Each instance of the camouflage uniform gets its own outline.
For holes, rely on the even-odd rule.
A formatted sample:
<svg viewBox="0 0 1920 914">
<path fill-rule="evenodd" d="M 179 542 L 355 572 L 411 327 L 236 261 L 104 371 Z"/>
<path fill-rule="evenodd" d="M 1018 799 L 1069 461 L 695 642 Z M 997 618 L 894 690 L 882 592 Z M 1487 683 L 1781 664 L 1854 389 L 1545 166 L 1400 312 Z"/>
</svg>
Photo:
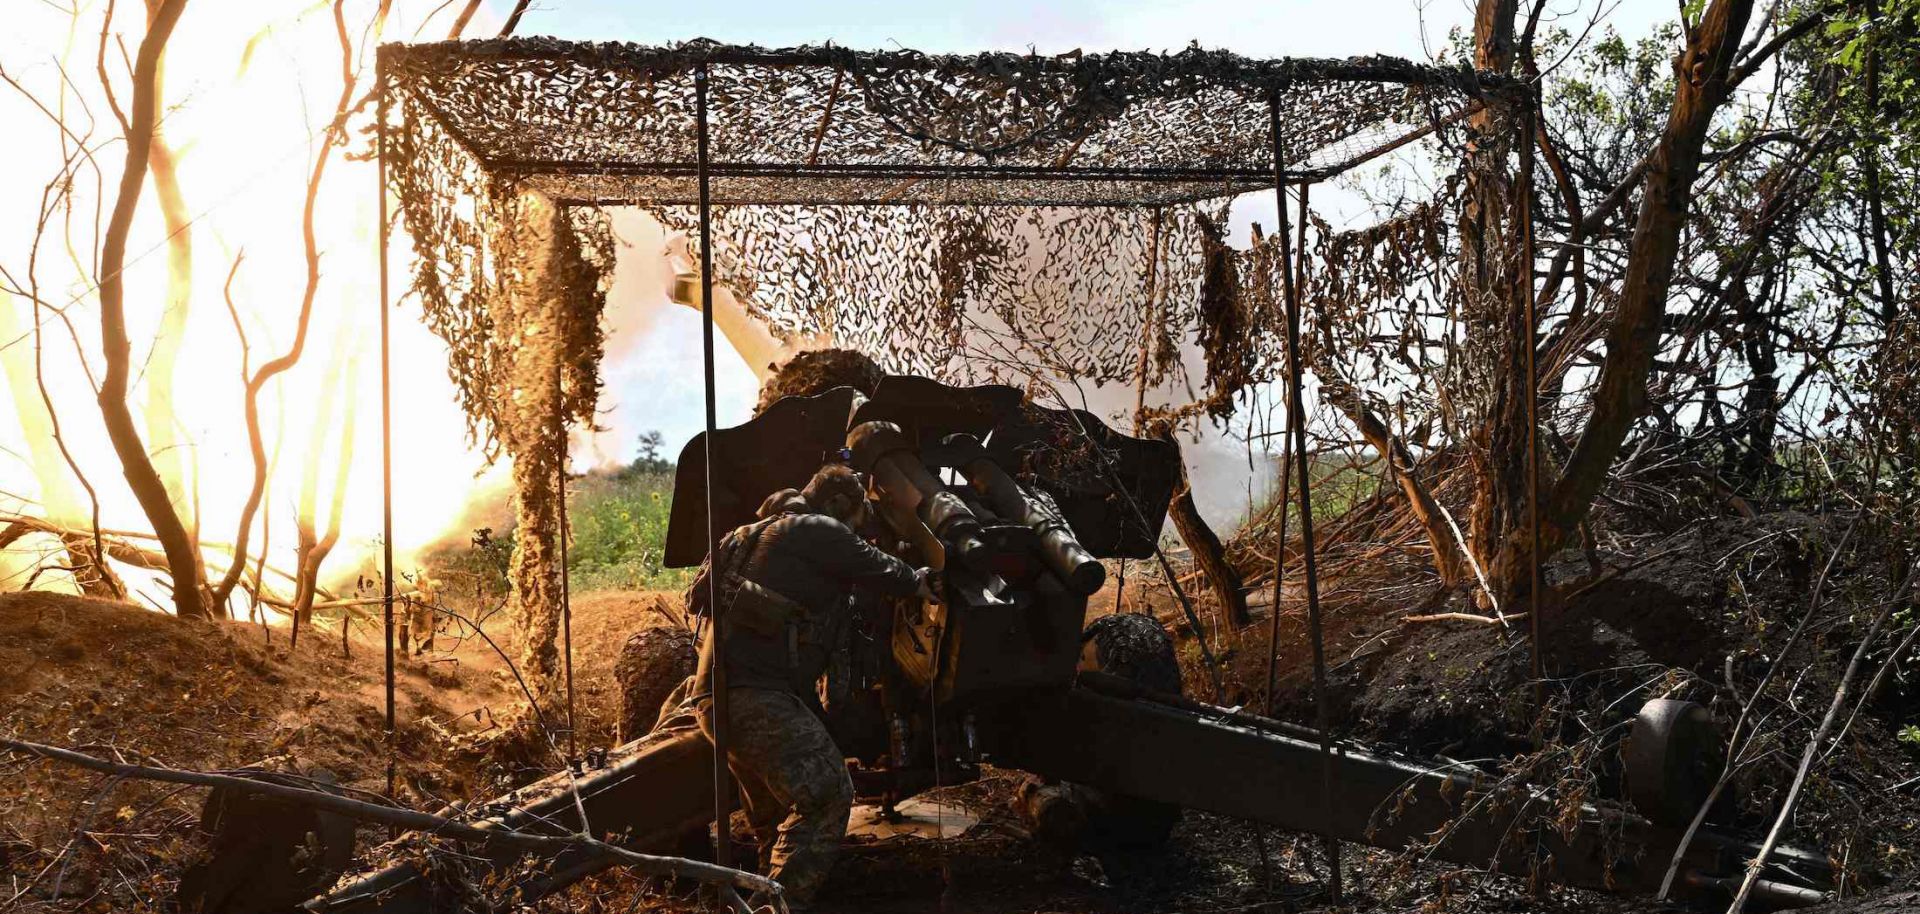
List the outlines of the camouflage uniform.
<svg viewBox="0 0 1920 914">
<path fill-rule="evenodd" d="M 728 764 L 740 786 L 744 809 L 761 849 L 761 863 L 769 877 L 781 883 L 790 903 L 806 904 L 828 877 L 848 823 L 854 793 L 843 755 L 818 717 L 791 691 L 745 687 L 728 689 Z M 701 703 L 701 730 L 712 738 L 711 703 Z"/>
<path fill-rule="evenodd" d="M 920 580 L 911 566 L 873 548 L 837 519 L 800 510 L 806 503 L 777 503 L 778 493 L 762 509 L 763 521 L 731 532 L 720 542 L 719 561 L 704 564 L 688 592 L 690 611 L 705 613 L 709 580 L 719 575 L 726 644 L 724 652 L 715 649 L 713 625 L 707 625 L 692 689 L 704 689 L 716 659 L 724 655 L 729 701 L 726 731 L 728 763 L 741 787 L 745 810 L 759 840 L 768 876 L 783 884 L 789 903 L 806 904 L 825 881 L 846 829 L 853 793 L 844 756 L 808 701 L 846 627 L 851 590 L 861 586 L 898 597 L 916 593 Z M 779 617 L 762 616 L 757 622 L 743 612 L 748 584 L 772 595 L 754 598 L 786 606 Z M 711 705 L 698 691 L 702 731 L 713 737 Z"/>
</svg>

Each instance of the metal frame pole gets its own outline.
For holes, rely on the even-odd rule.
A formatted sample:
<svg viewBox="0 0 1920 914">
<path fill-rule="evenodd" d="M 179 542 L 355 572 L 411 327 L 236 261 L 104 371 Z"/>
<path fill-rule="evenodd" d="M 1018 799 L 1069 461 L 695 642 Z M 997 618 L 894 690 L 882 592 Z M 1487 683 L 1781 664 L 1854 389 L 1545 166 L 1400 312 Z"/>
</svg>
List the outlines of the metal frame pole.
<svg viewBox="0 0 1920 914">
<path fill-rule="evenodd" d="M 571 626 L 569 552 L 570 529 L 567 504 L 568 446 L 566 427 L 566 411 L 562 381 L 564 368 L 556 365 L 556 445 L 558 452 L 556 463 L 556 480 L 561 582 L 562 629 L 568 752 L 568 765 L 578 768 L 580 758 L 577 746 Z"/>
<path fill-rule="evenodd" d="M 1520 198 L 1521 256 L 1516 271 L 1517 281 L 1524 284 L 1525 336 L 1523 341 L 1527 432 L 1527 505 L 1529 532 L 1528 556 L 1529 570 L 1529 606 L 1528 631 L 1535 704 L 1543 719 L 1547 704 L 1544 659 L 1541 638 L 1541 594 L 1544 584 L 1540 551 L 1541 531 L 1539 508 L 1539 486 L 1540 482 L 1537 345 L 1538 329 L 1537 292 L 1533 276 L 1535 249 L 1533 213 L 1535 199 L 1534 180 L 1534 141 L 1538 102 L 1531 92 L 1520 125 Z"/>
<path fill-rule="evenodd" d="M 378 224 L 377 228 L 379 307 L 379 338 L 381 385 L 382 490 L 383 510 L 383 609 L 385 652 L 384 740 L 387 751 L 386 791 L 389 798 L 394 796 L 396 773 L 394 746 L 396 725 L 395 704 L 395 677 L 392 445 L 392 407 L 391 386 L 387 160 L 385 138 L 388 113 L 388 79 L 382 67 L 376 89 L 376 151 L 378 183 Z"/>
<path fill-rule="evenodd" d="M 1287 507 L 1291 500 L 1290 476 L 1292 472 L 1291 423 L 1283 432 L 1283 455 L 1280 470 L 1280 499 L 1281 509 L 1274 553 L 1269 626 L 1269 651 L 1265 697 L 1265 715 L 1274 717 L 1279 631 L 1285 568 L 1285 552 L 1288 526 Z M 1306 231 L 1310 183 L 1299 186 L 1298 216 L 1292 264 L 1293 274 L 1282 294 L 1287 296 L 1283 306 L 1290 308 L 1294 289 L 1304 279 Z M 1278 227 L 1285 233 L 1286 217 L 1283 209 L 1278 216 Z M 1288 250 L 1283 237 L 1279 242 L 1283 258 Z M 1283 275 L 1288 264 L 1282 262 Z"/>
<path fill-rule="evenodd" d="M 694 73 L 696 96 L 697 165 L 702 345 L 705 410 L 704 464 L 708 554 L 711 560 L 719 540 L 714 524 L 714 456 L 717 409 L 716 403 L 714 331 L 712 313 L 712 257 L 708 98 L 709 70 L 704 62 Z M 713 661 L 710 672 L 710 706 L 714 748 L 715 862 L 724 867 L 733 865 L 729 825 L 733 792 L 726 752 L 726 729 L 728 718 L 724 630 L 725 620 L 718 604 L 717 570 L 708 576 L 708 600 Z"/>
<path fill-rule="evenodd" d="M 1326 668 L 1318 585 L 1309 470 L 1305 440 L 1300 347 L 1300 303 L 1293 269 L 1291 231 L 1288 222 L 1284 147 L 1279 110 L 1279 89 L 1269 92 L 1269 116 L 1272 144 L 1274 189 L 1276 194 L 1278 234 L 1282 240 L 1282 275 L 1284 284 L 1287 352 L 1288 438 L 1293 451 L 1300 512 L 1303 555 L 1314 678 L 1314 700 L 1323 761 L 1322 803 L 1328 805 L 1329 817 L 1335 771 L 1331 741 L 1331 721 L 1326 688 Z M 1329 865 L 1329 895 L 1337 905 L 1343 895 L 1339 840 L 1329 837 L 1325 839 Z"/>
</svg>

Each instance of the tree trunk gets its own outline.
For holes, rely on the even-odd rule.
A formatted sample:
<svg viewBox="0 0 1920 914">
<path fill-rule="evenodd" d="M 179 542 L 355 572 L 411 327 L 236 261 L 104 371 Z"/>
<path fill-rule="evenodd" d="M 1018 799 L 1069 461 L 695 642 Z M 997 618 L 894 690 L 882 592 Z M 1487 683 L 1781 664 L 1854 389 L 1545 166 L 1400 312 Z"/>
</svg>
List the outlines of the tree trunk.
<svg viewBox="0 0 1920 914">
<path fill-rule="evenodd" d="M 309 623 L 318 589 L 318 577 L 323 563 L 340 538 L 346 488 L 352 457 L 355 422 L 354 375 L 350 373 L 344 390 L 346 402 L 344 422 L 340 424 L 342 439 L 333 463 L 335 472 L 326 532 L 324 536 L 316 536 L 318 470 L 326 455 L 325 447 L 316 447 L 303 470 L 300 492 L 296 506 L 297 554 L 293 608 L 295 641 L 300 627 Z M 341 352 L 336 352 L 333 362 L 328 368 L 316 415 L 316 428 L 331 427 Z"/>
<path fill-rule="evenodd" d="M 297 649 L 300 631 L 310 627 L 316 591 L 317 575 L 319 564 L 314 555 L 317 545 L 315 529 L 310 518 L 302 516 L 296 518 L 296 560 L 294 580 L 295 589 L 290 609 L 292 624 L 290 640 L 292 649 Z"/>
<path fill-rule="evenodd" d="M 1527 417 L 1525 398 L 1525 264 L 1521 263 L 1521 239 L 1513 201 L 1522 196 L 1509 164 L 1515 137 L 1512 119 L 1519 113 L 1509 104 L 1490 104 L 1468 121 L 1469 145 L 1460 227 L 1460 302 L 1464 338 L 1455 399 L 1466 412 L 1459 418 L 1469 435 L 1469 460 L 1477 481 L 1467 518 L 1468 546 L 1492 575 L 1491 585 L 1503 606 L 1517 596 L 1527 581 L 1494 569 L 1490 560 L 1510 533 L 1520 527 L 1526 515 Z M 1489 72 L 1510 73 L 1516 60 L 1514 24 L 1518 0 L 1479 0 L 1475 18 L 1476 67 Z"/>
<path fill-rule="evenodd" d="M 1769 493 L 1778 468 L 1774 455 L 1774 442 L 1781 404 L 1776 335 L 1781 314 L 1772 304 L 1773 290 L 1770 283 L 1764 285 L 1759 297 L 1751 293 L 1744 281 L 1732 291 L 1735 311 L 1741 323 L 1740 352 L 1752 375 L 1742 397 L 1741 413 L 1729 463 L 1728 477 L 1744 494 Z"/>
<path fill-rule="evenodd" d="M 212 589 L 213 599 L 222 607 L 241 578 L 253 521 L 265 491 L 269 469 L 259 415 L 259 399 L 267 382 L 298 364 L 304 352 L 321 275 L 315 216 L 318 196 L 336 140 L 344 130 L 345 120 L 351 110 L 356 77 L 352 68 L 354 53 L 344 18 L 344 5 L 336 2 L 333 10 L 342 63 L 342 83 L 332 120 L 315 155 L 308 178 L 302 214 L 302 228 L 305 281 L 296 319 L 294 338 L 285 353 L 264 363 L 247 382 L 243 412 L 254 470 L 251 488 L 242 510 L 235 541 L 235 560 Z M 384 22 L 387 3 L 381 5 L 372 39 L 377 42 L 379 25 Z"/>
<path fill-rule="evenodd" d="M 156 77 L 160 58 L 187 0 L 165 0 L 154 12 L 133 64 L 133 90 L 126 133 L 126 157 L 114 206 L 102 242 L 99 288 L 104 366 L 98 400 L 107 433 L 131 490 L 151 524 L 166 556 L 177 614 L 183 617 L 206 618 L 212 615 L 206 599 L 202 567 L 196 547 L 148 453 L 128 404 L 131 346 L 126 325 L 124 271 L 128 238 L 146 177 L 157 119 Z"/>
<path fill-rule="evenodd" d="M 149 168 L 166 233 L 167 259 L 167 294 L 165 308 L 144 372 L 145 390 L 144 419 L 157 473 L 175 491 L 186 491 L 187 471 L 184 457 L 189 451 L 179 439 L 179 425 L 174 404 L 174 375 L 178 357 L 184 343 L 192 295 L 193 257 L 192 218 L 179 183 L 176 156 L 157 125 L 150 146 Z M 155 104 L 164 104 L 165 57 L 163 53 L 155 72 Z M 195 541 L 199 535 L 199 517 L 182 518 Z M 147 0 L 149 18 L 156 15 L 161 5 L 160 0 Z M 214 600 L 214 610 L 224 612 L 224 601 Z"/>
<path fill-rule="evenodd" d="M 93 538 L 90 534 L 64 529 L 51 523 L 15 518 L 0 527 L 0 549 L 6 549 L 28 534 L 37 532 L 51 534 L 60 540 L 69 557 L 69 573 L 75 585 L 83 595 L 116 601 L 124 598 L 124 586 L 106 563 L 100 560 Z"/>
<path fill-rule="evenodd" d="M 66 447 L 40 365 L 43 355 L 38 330 L 38 315 L 34 315 L 33 347 L 31 371 L 23 355 L 0 352 L 0 372 L 5 374 L 27 448 L 28 463 L 40 485 L 39 497 L 46 519 L 51 523 L 72 527 L 84 525 L 92 529 L 82 536 L 71 532 L 59 534 L 67 549 L 74 582 L 86 595 L 115 600 L 126 598 L 124 586 L 111 569 L 97 558 L 105 550 L 97 529 L 97 508 L 91 487 Z M 10 339 L 22 338 L 14 321 L 13 300 L 8 293 L 0 292 L 0 336 Z M 89 505 L 81 505 L 66 478 L 69 472 L 87 489 Z M 12 533 L 0 529 L 0 549 L 26 530 L 22 527 Z"/>
<path fill-rule="evenodd" d="M 1614 318 L 1606 336 L 1606 352 L 1595 391 L 1591 416 L 1542 510 L 1542 555 L 1552 554 L 1587 514 L 1632 426 L 1645 413 L 1648 381 L 1660 341 L 1660 332 L 1676 258 L 1701 161 L 1702 148 L 1715 114 L 1734 89 L 1728 73 L 1752 10 L 1752 0 L 1716 0 L 1707 9 L 1676 62 L 1676 91 L 1667 126 L 1649 159 L 1643 200 L 1627 250 L 1631 252 Z M 1528 552 L 1523 532 L 1509 537 L 1501 554 L 1502 567 L 1518 567 Z"/>
<path fill-rule="evenodd" d="M 1236 629 L 1252 624 L 1242 579 L 1227 559 L 1222 541 L 1198 511 L 1193 498 L 1185 464 L 1181 459 L 1179 483 L 1169 505 L 1169 514 L 1182 541 L 1186 545 L 1213 591 L 1218 602 L 1225 610 L 1231 625 Z M 1171 426 L 1166 421 L 1154 421 L 1149 436 L 1179 446 Z"/>
<path fill-rule="evenodd" d="M 59 535 L 69 558 L 70 573 L 75 584 L 84 596 L 117 601 L 125 599 L 125 586 L 102 556 L 91 534 L 66 532 Z"/>
<path fill-rule="evenodd" d="M 1367 406 L 1355 390 L 1331 372 L 1319 371 L 1323 399 L 1340 410 L 1375 450 L 1388 460 L 1393 476 L 1407 499 L 1410 510 L 1426 531 L 1433 553 L 1433 563 L 1443 585 L 1450 587 L 1464 579 L 1462 546 L 1454 536 L 1444 517 L 1441 507 L 1418 477 L 1414 460 L 1407 448 Z"/>
</svg>

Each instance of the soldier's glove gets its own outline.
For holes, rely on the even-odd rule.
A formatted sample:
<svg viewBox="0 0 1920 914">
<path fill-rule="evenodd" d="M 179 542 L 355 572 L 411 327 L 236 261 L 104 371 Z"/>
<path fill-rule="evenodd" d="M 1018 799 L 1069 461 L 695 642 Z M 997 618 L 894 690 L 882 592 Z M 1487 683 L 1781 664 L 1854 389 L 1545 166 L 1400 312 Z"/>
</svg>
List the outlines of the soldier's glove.
<svg viewBox="0 0 1920 914">
<path fill-rule="evenodd" d="M 939 592 L 939 584 L 938 573 L 931 568 L 923 567 L 915 570 L 915 576 L 918 587 L 917 596 L 924 601 L 937 602 L 943 602 Z"/>
</svg>

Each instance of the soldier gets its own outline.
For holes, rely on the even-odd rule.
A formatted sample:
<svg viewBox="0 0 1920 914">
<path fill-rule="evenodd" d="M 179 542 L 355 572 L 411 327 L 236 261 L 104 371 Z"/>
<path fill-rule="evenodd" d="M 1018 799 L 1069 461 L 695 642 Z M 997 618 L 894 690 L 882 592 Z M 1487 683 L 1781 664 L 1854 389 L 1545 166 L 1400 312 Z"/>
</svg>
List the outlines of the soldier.
<svg viewBox="0 0 1920 914">
<path fill-rule="evenodd" d="M 402 648 L 417 655 L 433 648 L 436 624 L 436 614 L 433 608 L 438 602 L 437 594 L 439 583 L 430 577 L 426 569 L 422 568 L 417 571 L 414 581 L 416 592 L 406 598 L 407 610 L 401 636 Z"/>
<path fill-rule="evenodd" d="M 708 576 L 718 573 L 718 600 L 726 624 L 725 669 L 728 686 L 728 762 L 742 789 L 745 811 L 759 839 L 768 875 L 783 885 L 789 905 L 806 905 L 826 879 L 847 826 L 854 791 L 841 752 L 803 695 L 812 692 L 847 621 L 852 587 L 866 586 L 891 596 L 931 598 L 926 569 L 918 570 L 872 547 L 854 532 L 866 522 L 869 506 L 859 476 L 843 465 L 829 464 L 816 474 L 797 498 L 769 498 L 762 521 L 731 531 L 689 589 L 689 608 L 705 612 Z M 708 626 L 700 650 L 695 688 L 707 688 L 714 655 L 712 626 Z M 711 702 L 703 697 L 699 706 L 702 731 L 713 737 Z"/>
</svg>

